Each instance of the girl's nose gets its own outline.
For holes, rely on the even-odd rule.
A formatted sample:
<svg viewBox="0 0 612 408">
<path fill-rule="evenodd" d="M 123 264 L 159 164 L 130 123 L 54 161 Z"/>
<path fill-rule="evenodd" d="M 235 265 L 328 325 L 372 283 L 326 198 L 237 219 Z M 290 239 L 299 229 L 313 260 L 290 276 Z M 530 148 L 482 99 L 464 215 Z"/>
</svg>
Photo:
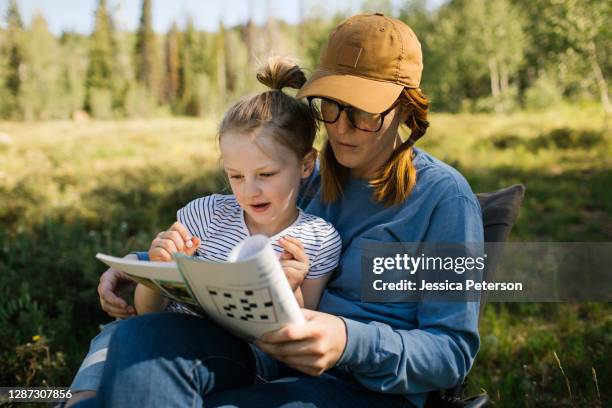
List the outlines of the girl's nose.
<svg viewBox="0 0 612 408">
<path fill-rule="evenodd" d="M 247 197 L 254 197 L 260 194 L 261 190 L 257 182 L 253 180 L 246 180 L 244 184 L 244 189 L 243 194 Z"/>
</svg>

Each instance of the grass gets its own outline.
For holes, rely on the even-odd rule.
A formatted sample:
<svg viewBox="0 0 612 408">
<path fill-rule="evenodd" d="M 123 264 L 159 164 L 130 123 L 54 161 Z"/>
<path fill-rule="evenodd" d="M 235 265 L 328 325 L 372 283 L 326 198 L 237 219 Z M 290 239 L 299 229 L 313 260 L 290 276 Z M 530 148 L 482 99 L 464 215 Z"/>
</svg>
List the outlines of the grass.
<svg viewBox="0 0 612 408">
<path fill-rule="evenodd" d="M 0 163 L 0 385 L 67 386 L 100 324 L 110 320 L 99 308 L 95 287 L 103 266 L 92 257 L 97 251 L 118 254 L 147 247 L 153 234 L 173 221 L 177 209 L 193 198 L 226 188 L 218 169 L 214 118 L 203 120 L 180 118 L 110 122 L 52 122 L 31 124 L 0 122 Z M 462 171 L 476 192 L 489 191 L 515 183 L 527 185 L 527 196 L 511 239 L 525 241 L 611 241 L 612 235 L 612 137 L 603 125 L 603 114 L 594 107 L 562 107 L 551 111 L 500 116 L 433 114 L 429 132 L 418 145 Z M 469 378 L 468 391 L 472 394 L 485 388 L 500 407 L 606 406 L 612 399 L 610 387 L 612 376 L 612 306 L 601 303 L 575 304 L 488 304 L 481 322 L 482 347 Z"/>
</svg>

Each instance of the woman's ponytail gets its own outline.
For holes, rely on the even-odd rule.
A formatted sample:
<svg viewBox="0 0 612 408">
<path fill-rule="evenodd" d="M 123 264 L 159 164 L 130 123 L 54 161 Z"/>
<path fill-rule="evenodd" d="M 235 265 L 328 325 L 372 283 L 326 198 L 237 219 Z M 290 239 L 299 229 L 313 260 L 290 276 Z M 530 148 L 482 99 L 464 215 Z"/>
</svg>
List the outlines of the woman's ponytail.
<svg viewBox="0 0 612 408">
<path fill-rule="evenodd" d="M 411 88 L 405 88 L 400 96 L 402 106 L 408 110 L 408 117 L 404 123 L 411 129 L 411 135 L 394 152 L 369 185 L 375 188 L 374 195 L 375 200 L 390 205 L 402 203 L 409 197 L 416 184 L 417 175 L 413 160 L 413 144 L 425 134 L 429 125 L 427 118 L 429 102 L 419 89 Z"/>
</svg>

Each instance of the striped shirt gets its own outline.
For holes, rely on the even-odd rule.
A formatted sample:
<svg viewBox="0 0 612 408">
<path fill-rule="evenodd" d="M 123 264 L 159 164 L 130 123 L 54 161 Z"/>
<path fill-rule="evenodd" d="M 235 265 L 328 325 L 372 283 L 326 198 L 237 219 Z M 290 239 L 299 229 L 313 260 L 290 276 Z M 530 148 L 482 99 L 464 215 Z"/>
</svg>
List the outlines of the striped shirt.
<svg viewBox="0 0 612 408">
<path fill-rule="evenodd" d="M 177 219 L 188 229 L 191 234 L 200 238 L 201 242 L 195 254 L 199 258 L 211 261 L 224 262 L 234 247 L 248 237 L 250 233 L 244 220 L 244 213 L 233 195 L 214 194 L 193 200 L 177 212 Z M 310 267 L 306 279 L 318 278 L 333 271 L 337 267 L 342 246 L 340 235 L 331 224 L 319 217 L 306 213 L 299 209 L 299 214 L 296 220 L 288 227 L 273 236 L 269 237 L 269 241 L 274 251 L 280 255 L 284 249 L 276 242 L 283 236 L 290 236 L 300 240 L 309 259 Z M 166 311 L 192 312 L 184 306 L 171 301 Z"/>
</svg>

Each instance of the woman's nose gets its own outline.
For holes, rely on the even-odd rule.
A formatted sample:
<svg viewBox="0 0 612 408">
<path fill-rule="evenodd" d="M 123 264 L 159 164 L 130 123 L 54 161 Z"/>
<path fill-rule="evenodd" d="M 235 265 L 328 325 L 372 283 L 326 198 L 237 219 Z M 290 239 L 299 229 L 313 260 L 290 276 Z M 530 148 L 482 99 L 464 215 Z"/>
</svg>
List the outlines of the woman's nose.
<svg viewBox="0 0 612 408">
<path fill-rule="evenodd" d="M 339 134 L 344 134 L 352 130 L 352 125 L 349 120 L 348 117 L 347 113 L 345 111 L 341 111 L 337 121 L 336 123 L 336 127 Z"/>
</svg>

